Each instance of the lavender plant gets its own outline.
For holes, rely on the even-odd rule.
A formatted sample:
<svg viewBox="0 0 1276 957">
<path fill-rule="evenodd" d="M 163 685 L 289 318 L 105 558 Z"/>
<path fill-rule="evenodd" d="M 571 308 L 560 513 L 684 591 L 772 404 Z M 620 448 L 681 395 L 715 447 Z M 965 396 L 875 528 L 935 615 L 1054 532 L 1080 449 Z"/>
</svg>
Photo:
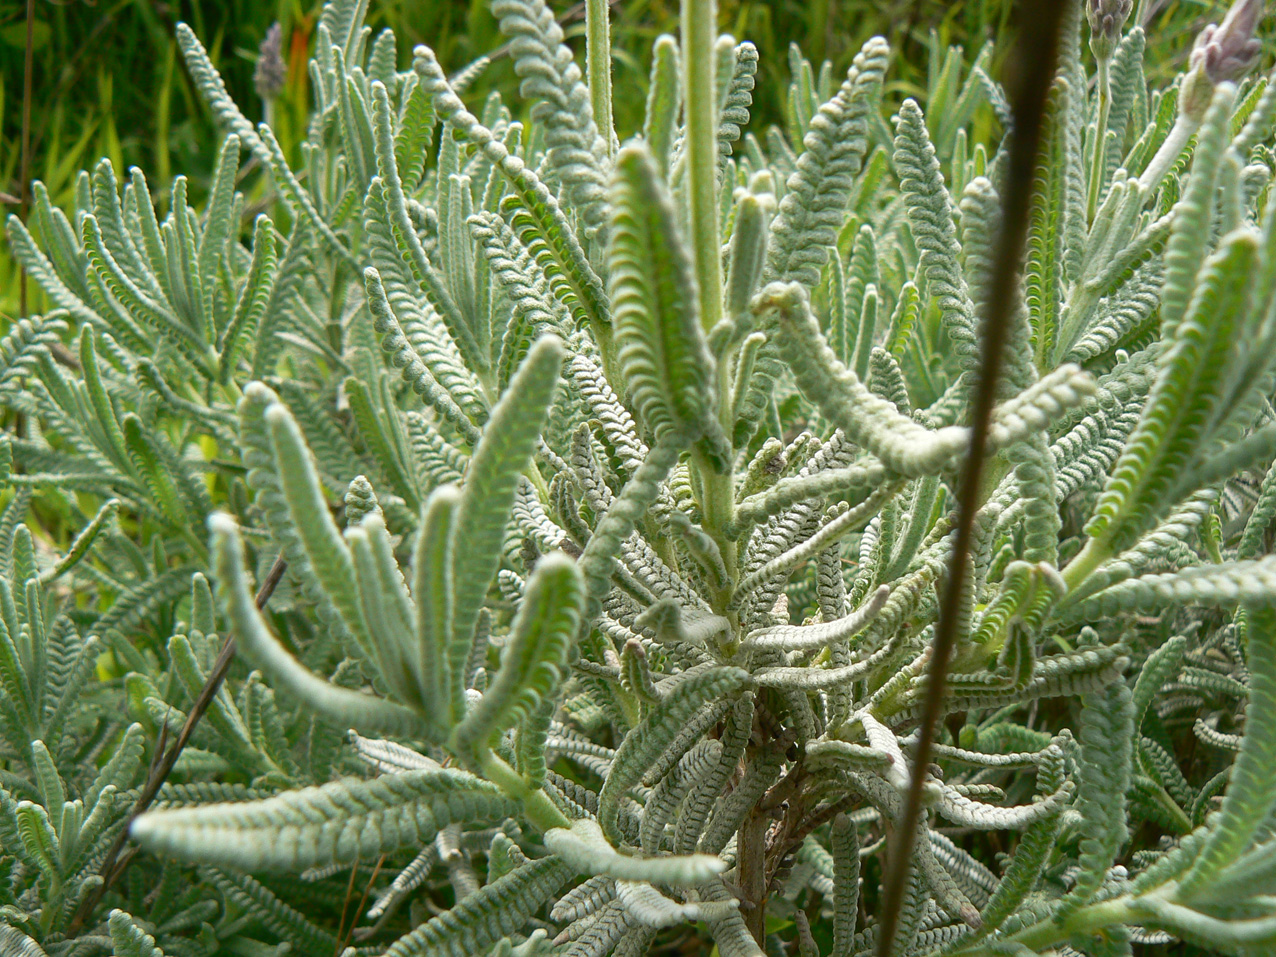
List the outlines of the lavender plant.
<svg viewBox="0 0 1276 957">
<path fill-rule="evenodd" d="M 1168 89 L 1149 90 L 1143 71 L 1149 41 L 1127 3 L 1069 0 L 1046 104 L 1027 233 L 969 550 L 955 548 L 957 475 L 966 458 L 1011 150 L 974 138 L 975 118 L 1016 119 L 984 56 L 946 59 L 923 99 L 883 106 L 888 44 L 871 39 L 840 82 L 794 54 L 788 128 L 747 133 L 757 51 L 719 32 L 712 0 L 683 0 L 680 36 L 655 42 L 644 129 L 622 143 L 612 124 L 608 4 L 589 0 L 583 70 L 544 0 L 492 0 L 529 108 L 518 114 L 494 95 L 473 113 L 462 98 L 473 71 L 450 77 L 425 45 L 404 71 L 394 35 L 365 28 L 366 0 L 326 5 L 310 70 L 316 105 L 299 166 L 230 100 L 193 31 L 178 27 L 189 72 L 227 133 L 207 210 L 192 210 L 179 177 L 162 220 L 141 170 L 122 186 L 107 160 L 81 178 L 69 216 L 37 188 L 32 230 L 10 218 L 10 247 L 58 309 L 16 324 L 0 345 L 0 400 L 21 418 L 0 449 L 8 495 L 0 535 L 0 942 L 13 954 L 559 954 L 577 957 L 672 952 L 928 955 L 1131 954 L 1133 944 L 1177 940 L 1214 952 L 1259 956 L 1276 947 L 1276 563 L 1266 552 L 1275 511 L 1276 89 L 1254 73 L 1263 4 L 1239 0 Z M 942 584 L 960 567 L 962 586 L 935 745 L 918 757 Z M 86 527 L 64 554 L 44 554 L 25 520 L 45 503 L 85 514 Z M 248 165 L 264 169 L 275 198 L 241 235 L 252 200 L 237 191 Z M 916 832 L 898 840 L 913 774 L 925 804 Z M 167 780 L 143 764 L 176 736 L 184 748 Z M 902 900 L 879 890 L 886 866 L 904 874 Z"/>
</svg>

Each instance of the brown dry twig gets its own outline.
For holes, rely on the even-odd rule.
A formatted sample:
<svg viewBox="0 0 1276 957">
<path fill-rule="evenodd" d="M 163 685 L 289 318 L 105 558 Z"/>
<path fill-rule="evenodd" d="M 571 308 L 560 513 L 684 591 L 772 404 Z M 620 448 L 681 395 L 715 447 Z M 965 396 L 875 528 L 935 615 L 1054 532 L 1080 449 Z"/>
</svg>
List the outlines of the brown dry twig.
<svg viewBox="0 0 1276 957">
<path fill-rule="evenodd" d="M 1021 32 L 1018 43 L 1019 81 L 1014 103 L 1014 125 L 1010 137 L 1001 224 L 996 241 L 994 263 L 988 287 L 979 371 L 971 422 L 971 444 L 959 478 L 954 544 L 949 572 L 942 586 L 918 742 L 915 750 L 903 816 L 891 840 L 884 884 L 884 898 L 877 940 L 878 957 L 891 957 L 921 812 L 922 794 L 943 702 L 948 666 L 956 636 L 968 557 L 972 542 L 989 429 L 1012 314 L 1017 301 L 1017 281 L 1030 214 L 1047 94 L 1055 69 L 1060 29 L 1066 4 L 1053 0 L 1035 0 L 1021 5 Z"/>
<path fill-rule="evenodd" d="M 108 890 L 130 865 L 138 850 L 135 846 L 125 850 L 132 822 L 150 807 L 172 770 L 195 729 L 220 689 L 235 655 L 236 645 L 234 638 L 227 636 L 210 672 L 173 744 L 165 751 L 166 734 L 162 733 L 147 779 L 118 836 L 106 854 L 99 869 L 100 883 L 82 899 L 67 929 L 66 937 L 74 938 Z M 288 567 L 281 554 L 275 561 L 255 596 L 257 610 L 263 610 Z"/>
</svg>

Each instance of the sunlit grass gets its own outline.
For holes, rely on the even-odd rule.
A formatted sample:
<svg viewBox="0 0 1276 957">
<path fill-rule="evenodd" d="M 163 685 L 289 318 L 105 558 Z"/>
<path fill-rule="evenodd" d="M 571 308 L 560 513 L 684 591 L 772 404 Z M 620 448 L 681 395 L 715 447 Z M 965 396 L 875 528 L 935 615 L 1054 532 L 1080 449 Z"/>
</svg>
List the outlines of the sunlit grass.
<svg viewBox="0 0 1276 957">
<path fill-rule="evenodd" d="M 76 172 L 105 155 L 121 170 L 137 165 L 147 171 L 160 201 L 175 168 L 188 175 L 193 199 L 200 200 L 213 164 L 217 132 L 190 85 L 173 40 L 172 8 L 141 0 L 116 0 L 95 5 L 39 3 L 36 8 L 31 170 L 61 207 L 72 205 Z M 889 36 L 894 53 L 888 102 L 926 93 L 928 48 L 960 43 L 971 51 L 992 39 L 994 67 L 1001 62 L 1012 4 L 1006 0 L 723 0 L 720 28 L 759 46 L 761 61 L 754 113 L 755 128 L 783 120 L 789 68 L 787 38 L 793 38 L 814 64 L 829 59 L 840 74 L 865 38 L 878 32 Z M 246 0 L 207 1 L 181 7 L 226 80 L 232 97 L 259 120 L 264 112 L 251 83 L 259 43 L 272 21 L 282 22 L 290 67 L 287 83 L 272 112 L 272 124 L 291 160 L 309 117 L 309 84 L 304 67 L 318 20 L 319 4 L 291 0 L 257 3 Z M 501 51 L 502 39 L 484 0 L 421 2 L 417 0 L 373 0 L 368 21 L 375 33 L 390 26 L 400 39 L 399 61 L 406 67 L 414 43 L 429 43 L 447 68 L 456 70 L 483 54 L 494 54 L 494 62 L 474 88 L 474 97 L 498 88 L 510 101 L 516 81 Z M 25 2 L 10 0 L 0 6 L 0 194 L 19 197 Z M 645 92 L 651 43 L 658 34 L 676 30 L 677 5 L 669 0 L 623 0 L 614 4 L 614 69 L 616 87 Z M 1154 60 L 1172 74 L 1201 24 L 1217 13 L 1215 0 L 1146 0 L 1156 25 L 1152 41 L 1166 52 Z M 18 273 L 0 242 L 0 332 L 18 311 Z M 639 126 L 643 95 L 617 98 L 617 125 L 623 134 Z M 583 33 L 583 4 L 559 6 L 569 39 Z M 47 305 L 33 288 L 29 311 L 39 311 Z"/>
</svg>

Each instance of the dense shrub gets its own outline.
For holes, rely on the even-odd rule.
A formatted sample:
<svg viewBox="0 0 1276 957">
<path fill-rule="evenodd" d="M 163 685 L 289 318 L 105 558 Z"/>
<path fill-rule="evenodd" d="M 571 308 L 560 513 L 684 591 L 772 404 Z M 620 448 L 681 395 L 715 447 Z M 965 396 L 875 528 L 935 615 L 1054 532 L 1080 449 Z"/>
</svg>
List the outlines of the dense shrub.
<svg viewBox="0 0 1276 957">
<path fill-rule="evenodd" d="M 586 59 L 578 66 L 544 0 L 494 0 L 526 112 L 491 94 L 471 111 L 463 99 L 483 64 L 449 75 L 426 45 L 406 64 L 392 32 L 364 28 L 365 2 L 337 0 L 324 8 L 310 73 L 315 103 L 295 167 L 269 124 L 253 125 L 230 97 L 193 30 L 177 29 L 186 65 L 226 135 L 203 210 L 176 178 L 162 219 L 143 171 L 98 163 L 63 212 L 39 186 L 30 223 L 9 219 L 9 247 L 52 304 L 0 340 L 0 401 L 11 413 L 0 462 L 0 949 L 26 955 L 699 953 L 1122 954 L 1141 944 L 1259 956 L 1276 948 L 1276 560 L 1267 554 L 1275 510 L 1276 88 L 1254 78 L 1262 4 L 1243 0 L 1200 36 L 1182 74 L 1152 89 L 1129 0 L 1068 2 L 1010 93 L 992 75 L 988 56 L 938 55 L 924 99 L 882 106 L 892 56 L 884 39 L 867 40 L 841 78 L 794 55 L 785 123 L 748 133 L 759 53 L 719 31 L 712 2 L 686 0 L 679 37 L 656 40 L 640 135 L 618 141 L 606 4 L 588 0 Z"/>
</svg>

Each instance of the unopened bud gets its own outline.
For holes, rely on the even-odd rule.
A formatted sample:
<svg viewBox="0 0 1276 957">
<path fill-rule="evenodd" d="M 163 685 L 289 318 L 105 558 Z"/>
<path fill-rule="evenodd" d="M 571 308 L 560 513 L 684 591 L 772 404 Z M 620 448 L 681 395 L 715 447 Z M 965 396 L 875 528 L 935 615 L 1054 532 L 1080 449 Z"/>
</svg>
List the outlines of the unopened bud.
<svg viewBox="0 0 1276 957">
<path fill-rule="evenodd" d="M 1255 36 L 1256 28 L 1265 11 L 1265 0 L 1236 0 L 1221 25 L 1208 25 L 1197 38 L 1189 62 L 1192 69 L 1202 69 L 1212 84 L 1241 79 L 1255 66 L 1261 52 L 1261 43 Z"/>
<path fill-rule="evenodd" d="M 286 66 L 282 53 L 282 30 L 279 22 L 275 22 L 269 28 L 259 48 L 259 57 L 256 64 L 253 80 L 256 91 L 262 100 L 270 101 L 276 98 L 283 89 L 286 79 Z"/>
<path fill-rule="evenodd" d="M 1090 47 L 1096 58 L 1102 60 L 1110 59 L 1121 36 L 1124 25 L 1130 15 L 1133 4 L 1132 0 L 1086 0 L 1086 15 L 1091 30 Z"/>
<path fill-rule="evenodd" d="M 1198 123 L 1202 121 L 1218 84 L 1239 80 L 1255 66 L 1261 52 L 1261 42 L 1255 38 L 1256 26 L 1265 13 L 1266 0 L 1236 0 L 1221 25 L 1210 24 L 1203 29 L 1195 42 L 1189 60 L 1189 68 L 1179 91 L 1179 108 L 1182 115 Z"/>
</svg>

